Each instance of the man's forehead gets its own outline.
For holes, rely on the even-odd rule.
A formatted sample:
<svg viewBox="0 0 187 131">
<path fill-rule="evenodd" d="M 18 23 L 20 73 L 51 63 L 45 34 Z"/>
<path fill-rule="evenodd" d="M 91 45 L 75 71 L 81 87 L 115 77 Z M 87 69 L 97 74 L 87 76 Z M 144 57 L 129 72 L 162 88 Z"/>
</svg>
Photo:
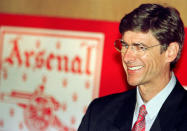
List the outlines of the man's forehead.
<svg viewBox="0 0 187 131">
<path fill-rule="evenodd" d="M 154 36 L 153 35 L 151 31 L 144 33 L 146 32 L 134 31 L 128 31 L 124 32 L 124 33 L 122 37 L 123 40 L 128 43 L 145 43 L 149 42 L 147 43 L 154 42 L 158 42 Z"/>
</svg>

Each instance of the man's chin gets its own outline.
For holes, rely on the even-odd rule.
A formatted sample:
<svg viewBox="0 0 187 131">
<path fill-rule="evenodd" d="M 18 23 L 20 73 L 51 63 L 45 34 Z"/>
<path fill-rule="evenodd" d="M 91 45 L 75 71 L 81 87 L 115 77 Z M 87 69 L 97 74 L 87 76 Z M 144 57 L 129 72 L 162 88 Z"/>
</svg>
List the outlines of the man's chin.
<svg viewBox="0 0 187 131">
<path fill-rule="evenodd" d="M 135 80 L 130 80 L 128 79 L 127 81 L 130 86 L 135 86 L 139 85 L 139 82 Z"/>
</svg>

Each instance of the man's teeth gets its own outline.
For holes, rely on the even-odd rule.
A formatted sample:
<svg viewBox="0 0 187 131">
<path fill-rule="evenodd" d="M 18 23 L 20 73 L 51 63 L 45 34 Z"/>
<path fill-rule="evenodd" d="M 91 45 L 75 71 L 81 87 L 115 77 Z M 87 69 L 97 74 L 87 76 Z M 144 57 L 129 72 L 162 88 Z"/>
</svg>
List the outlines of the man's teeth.
<svg viewBox="0 0 187 131">
<path fill-rule="evenodd" d="M 135 66 L 133 67 L 128 67 L 128 69 L 133 70 L 137 70 L 143 67 L 144 66 Z"/>
</svg>

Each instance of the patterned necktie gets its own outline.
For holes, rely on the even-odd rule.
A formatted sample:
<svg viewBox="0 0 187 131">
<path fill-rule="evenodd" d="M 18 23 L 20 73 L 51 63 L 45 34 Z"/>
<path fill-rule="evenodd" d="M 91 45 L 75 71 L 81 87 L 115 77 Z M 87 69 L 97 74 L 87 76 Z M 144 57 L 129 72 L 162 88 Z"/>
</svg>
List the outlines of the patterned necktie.
<svg viewBox="0 0 187 131">
<path fill-rule="evenodd" d="M 140 108 L 138 118 L 134 125 L 132 129 L 132 131 L 145 131 L 145 117 L 147 113 L 145 105 L 142 105 Z"/>
</svg>

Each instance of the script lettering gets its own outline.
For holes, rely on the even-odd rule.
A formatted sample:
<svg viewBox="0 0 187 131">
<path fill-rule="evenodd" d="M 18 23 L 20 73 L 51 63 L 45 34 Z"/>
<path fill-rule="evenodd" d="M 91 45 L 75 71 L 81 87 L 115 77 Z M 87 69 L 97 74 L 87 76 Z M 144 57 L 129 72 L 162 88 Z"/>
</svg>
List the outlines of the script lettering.
<svg viewBox="0 0 187 131">
<path fill-rule="evenodd" d="M 25 66 L 26 68 L 39 69 L 45 68 L 45 69 L 49 71 L 56 70 L 60 72 L 62 71 L 66 73 L 70 73 L 69 72 L 76 74 L 81 74 L 85 73 L 87 75 L 91 75 L 90 65 L 91 63 L 92 50 L 94 49 L 94 46 L 90 46 L 86 44 L 85 44 L 84 48 L 86 55 L 86 59 L 84 60 L 78 55 L 76 55 L 72 58 L 69 57 L 68 54 L 62 54 L 63 52 L 61 54 L 57 54 L 54 52 L 48 52 L 44 49 L 36 50 L 32 48 L 25 50 L 20 50 L 23 48 L 20 48 L 21 44 L 20 41 L 21 37 L 17 37 L 10 41 L 10 43 L 12 46 L 11 51 L 7 57 L 5 57 L 4 62 L 11 64 L 9 65 L 14 65 L 18 64 L 18 66 Z"/>
</svg>

